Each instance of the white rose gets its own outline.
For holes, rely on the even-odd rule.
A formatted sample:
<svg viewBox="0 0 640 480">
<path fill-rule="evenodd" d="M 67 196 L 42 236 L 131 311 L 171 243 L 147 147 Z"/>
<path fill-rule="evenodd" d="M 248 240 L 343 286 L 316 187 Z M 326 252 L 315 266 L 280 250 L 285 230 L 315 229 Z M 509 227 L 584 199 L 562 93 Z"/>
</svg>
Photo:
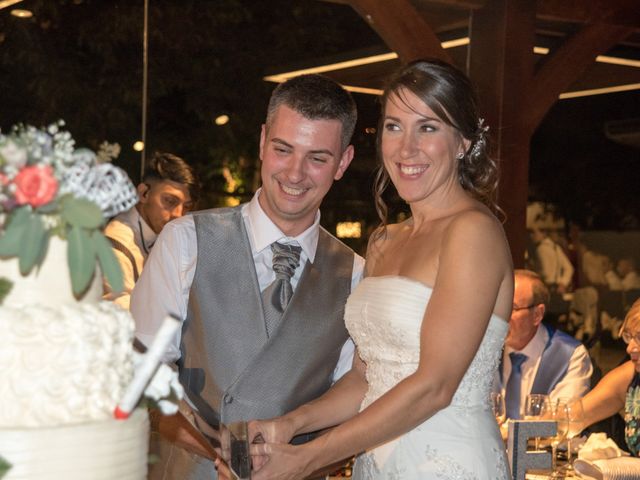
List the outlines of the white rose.
<svg viewBox="0 0 640 480">
<path fill-rule="evenodd" d="M 0 155 L 8 165 L 12 166 L 19 169 L 26 165 L 27 159 L 27 150 L 11 139 L 8 139 L 0 145 Z"/>
</svg>

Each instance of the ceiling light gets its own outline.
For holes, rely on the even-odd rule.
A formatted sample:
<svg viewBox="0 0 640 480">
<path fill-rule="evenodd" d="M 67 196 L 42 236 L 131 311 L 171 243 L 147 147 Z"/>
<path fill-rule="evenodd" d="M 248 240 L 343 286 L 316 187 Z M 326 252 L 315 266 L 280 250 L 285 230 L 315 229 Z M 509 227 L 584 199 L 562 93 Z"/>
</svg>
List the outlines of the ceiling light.
<svg viewBox="0 0 640 480">
<path fill-rule="evenodd" d="M 141 152 L 144 148 L 144 143 L 141 141 L 136 141 L 133 145 L 133 149 L 136 151 Z"/>
<path fill-rule="evenodd" d="M 394 52 L 363 57 L 341 62 L 303 69 L 265 77 L 264 80 L 281 83 L 288 79 L 299 75 L 321 73 L 375 63 L 397 59 L 398 55 Z M 360 87 L 351 87 L 355 89 Z"/>
<path fill-rule="evenodd" d="M 13 16 L 17 17 L 22 18 L 31 18 L 33 15 L 32 11 L 24 9 L 14 9 L 10 12 Z"/>
<path fill-rule="evenodd" d="M 227 124 L 229 121 L 229 116 L 225 114 L 224 114 L 217 117 L 216 117 L 214 121 L 216 125 L 221 126 Z"/>
<path fill-rule="evenodd" d="M 388 53 L 357 58 L 346 61 L 312 67 L 263 77 L 265 81 L 281 83 L 293 77 L 304 74 L 323 73 L 375 63 L 398 59 L 397 52 Z M 640 84 L 630 84 L 610 87 L 571 92 L 567 92 L 560 94 L 559 98 L 562 99 L 640 89 Z M 600 55 L 595 58 L 597 62 L 640 68 L 640 60 L 636 60 L 624 58 Z M 353 92 L 381 96 L 384 90 L 379 89 L 346 85 L 341 85 L 347 90 Z M 470 37 L 462 37 L 457 39 L 441 42 L 441 46 L 446 49 L 469 45 Z M 533 50 L 534 54 L 545 55 L 549 54 L 550 48 L 534 46 Z"/>
<path fill-rule="evenodd" d="M 19 3 L 23 0 L 0 0 L 0 9 L 6 8 L 17 3 Z"/>
<path fill-rule="evenodd" d="M 640 83 L 636 83 L 634 84 L 630 84 L 608 87 L 592 89 L 578 91 L 568 92 L 563 93 L 559 95 L 559 99 L 565 99 L 572 98 L 595 95 L 613 93 L 634 90 L 640 89 Z"/>
</svg>

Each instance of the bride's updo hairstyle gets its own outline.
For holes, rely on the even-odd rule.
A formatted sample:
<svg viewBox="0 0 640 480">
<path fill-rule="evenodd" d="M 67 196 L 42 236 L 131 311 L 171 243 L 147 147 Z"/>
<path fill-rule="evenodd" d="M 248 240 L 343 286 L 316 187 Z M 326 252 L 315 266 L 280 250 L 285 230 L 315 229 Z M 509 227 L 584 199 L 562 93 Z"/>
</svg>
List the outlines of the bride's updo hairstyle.
<svg viewBox="0 0 640 480">
<path fill-rule="evenodd" d="M 374 193 L 376 209 L 381 220 L 381 229 L 377 231 L 381 235 L 387 222 L 388 207 L 381 196 L 389 184 L 390 179 L 382 161 L 380 145 L 387 102 L 392 95 L 404 102 L 404 92 L 410 91 L 429 107 L 442 121 L 456 129 L 470 144 L 462 159 L 458 159 L 458 174 L 460 185 L 476 199 L 486 205 L 495 215 L 501 215 L 502 211 L 495 202 L 495 194 L 498 181 L 498 164 L 488 156 L 486 135 L 488 129 L 478 115 L 476 98 L 473 87 L 466 75 L 451 65 L 438 60 L 417 60 L 403 67 L 390 78 L 381 99 L 382 108 L 377 140 L 379 163 L 374 185 Z"/>
</svg>

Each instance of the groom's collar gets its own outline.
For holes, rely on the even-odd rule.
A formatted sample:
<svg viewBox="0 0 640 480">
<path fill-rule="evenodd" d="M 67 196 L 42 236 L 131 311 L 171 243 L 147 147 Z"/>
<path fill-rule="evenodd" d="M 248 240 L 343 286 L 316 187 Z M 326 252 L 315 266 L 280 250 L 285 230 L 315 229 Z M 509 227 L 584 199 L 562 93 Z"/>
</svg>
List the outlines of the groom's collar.
<svg viewBox="0 0 640 480">
<path fill-rule="evenodd" d="M 313 263 L 315 257 L 319 235 L 319 229 L 320 213 L 318 210 L 313 224 L 306 230 L 299 235 L 294 237 L 286 236 L 273 222 L 266 214 L 259 204 L 258 198 L 261 192 L 260 188 L 248 204 L 244 205 L 242 209 L 242 214 L 245 221 L 254 253 L 257 253 L 268 247 L 274 242 L 279 241 L 282 243 L 296 243 L 301 246 L 303 251 L 308 259 Z"/>
</svg>

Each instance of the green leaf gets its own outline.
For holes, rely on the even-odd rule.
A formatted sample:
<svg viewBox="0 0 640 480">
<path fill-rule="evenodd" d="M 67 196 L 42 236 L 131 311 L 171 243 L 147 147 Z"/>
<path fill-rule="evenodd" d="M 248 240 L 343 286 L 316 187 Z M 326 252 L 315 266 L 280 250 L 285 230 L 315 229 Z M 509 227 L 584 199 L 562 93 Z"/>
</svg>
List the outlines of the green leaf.
<svg viewBox="0 0 640 480">
<path fill-rule="evenodd" d="M 104 220 L 101 209 L 93 202 L 86 199 L 69 196 L 61 199 L 61 215 L 64 221 L 73 226 L 82 227 L 89 229 L 95 229 L 101 226 Z"/>
<path fill-rule="evenodd" d="M 18 208 L 13 211 L 8 219 L 8 225 L 18 226 L 22 226 L 26 225 L 28 221 L 30 216 L 31 210 L 29 206 L 24 206 Z"/>
<path fill-rule="evenodd" d="M 45 259 L 48 251 L 49 242 L 51 237 L 51 231 L 49 230 L 45 230 L 45 232 L 42 245 L 39 256 L 36 260 L 36 265 L 41 266 Z"/>
<path fill-rule="evenodd" d="M 12 222 L 8 224 L 8 225 L 0 239 L 0 256 L 5 257 L 14 257 L 19 255 L 22 239 L 22 235 L 25 230 L 25 225 Z"/>
<path fill-rule="evenodd" d="M 68 255 L 69 267 L 73 292 L 76 297 L 80 297 L 87 287 L 94 274 L 96 262 L 96 251 L 89 235 L 86 230 L 75 225 L 72 226 L 68 236 Z"/>
<path fill-rule="evenodd" d="M 4 458 L 0 457 L 0 479 L 5 476 L 6 473 L 11 469 L 12 465 L 5 460 Z"/>
<path fill-rule="evenodd" d="M 14 257 L 19 255 L 22 245 L 23 234 L 30 220 L 30 208 L 26 206 L 14 210 L 8 218 L 5 228 L 4 233 L 0 239 L 0 256 L 5 257 Z"/>
<path fill-rule="evenodd" d="M 0 277 L 0 306 L 4 301 L 6 297 L 10 292 L 13 286 L 13 282 L 9 280 L 10 279 L 4 277 Z"/>
<path fill-rule="evenodd" d="M 27 275 L 38 261 L 43 258 L 43 249 L 47 244 L 48 237 L 41 217 L 36 214 L 30 214 L 28 222 L 22 234 L 21 243 L 19 250 L 19 267 L 22 275 Z"/>
<path fill-rule="evenodd" d="M 118 293 L 122 292 L 124 288 L 123 275 L 121 267 L 119 262 L 113 251 L 111 244 L 102 233 L 100 230 L 94 230 L 91 236 L 103 274 L 114 292 Z"/>
</svg>

